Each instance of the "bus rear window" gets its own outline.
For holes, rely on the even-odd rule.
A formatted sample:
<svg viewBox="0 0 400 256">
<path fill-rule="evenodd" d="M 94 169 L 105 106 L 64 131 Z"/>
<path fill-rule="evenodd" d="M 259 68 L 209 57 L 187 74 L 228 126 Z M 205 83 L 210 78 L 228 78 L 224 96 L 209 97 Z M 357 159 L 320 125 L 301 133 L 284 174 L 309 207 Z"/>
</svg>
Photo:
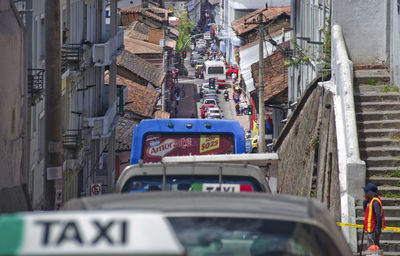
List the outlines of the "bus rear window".
<svg viewBox="0 0 400 256">
<path fill-rule="evenodd" d="M 208 67 L 208 69 L 207 73 L 210 74 L 224 74 L 224 68 L 222 67 Z"/>
<path fill-rule="evenodd" d="M 260 183 L 255 179 L 251 177 L 235 176 L 223 176 L 221 186 L 219 183 L 219 175 L 167 175 L 166 180 L 166 191 L 191 191 L 214 192 L 220 191 L 225 192 L 263 192 Z M 125 184 L 121 192 L 135 192 L 158 191 L 162 190 L 162 176 L 136 176 L 129 179 Z"/>
<path fill-rule="evenodd" d="M 142 153 L 142 158 L 144 163 L 153 162 L 160 162 L 163 157 L 168 156 L 179 156 L 198 155 L 221 154 L 231 154 L 235 152 L 233 135 L 227 134 L 168 134 L 159 133 L 157 134 L 148 134 L 145 138 Z"/>
</svg>

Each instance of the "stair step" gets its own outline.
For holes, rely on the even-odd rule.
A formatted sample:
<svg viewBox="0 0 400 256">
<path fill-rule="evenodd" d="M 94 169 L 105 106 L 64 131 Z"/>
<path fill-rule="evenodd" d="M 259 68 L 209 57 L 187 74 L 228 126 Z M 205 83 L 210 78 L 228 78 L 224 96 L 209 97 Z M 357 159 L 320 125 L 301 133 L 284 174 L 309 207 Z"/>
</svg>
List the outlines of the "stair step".
<svg viewBox="0 0 400 256">
<path fill-rule="evenodd" d="M 383 230 L 380 237 L 380 240 L 399 240 L 400 242 L 400 232 L 393 231 L 389 231 Z M 357 229 L 357 235 L 359 239 L 359 245 L 361 241 L 362 232 L 362 229 Z M 366 235 L 364 233 L 364 239 L 366 239 Z M 364 244 L 366 241 L 367 240 L 364 240 Z"/>
<path fill-rule="evenodd" d="M 384 251 L 384 255 L 387 255 L 386 252 L 399 252 L 400 250 L 400 241 L 392 240 L 382 240 L 381 238 L 380 243 L 380 248 Z M 364 237 L 363 250 L 367 250 L 367 237 L 365 233 Z M 361 239 L 358 243 L 360 245 L 361 243 Z"/>
<path fill-rule="evenodd" d="M 374 82 L 373 84 L 377 85 L 382 84 L 386 84 L 390 82 L 390 75 L 388 71 L 388 70 L 383 67 L 374 67 L 372 70 L 369 66 L 368 69 L 358 69 L 354 70 L 354 80 L 356 84 L 370 84 Z M 358 85 L 356 88 L 359 87 Z"/>
<path fill-rule="evenodd" d="M 388 185 L 394 186 L 398 186 L 400 182 L 400 177 L 368 177 L 367 180 L 367 182 L 371 182 L 376 184 L 377 186 Z"/>
<path fill-rule="evenodd" d="M 400 118 L 400 111 L 367 111 L 365 112 L 356 112 L 356 120 L 359 121 L 371 121 L 390 120 L 399 120 Z M 400 101 L 400 96 L 399 99 Z"/>
<path fill-rule="evenodd" d="M 355 104 L 355 108 L 356 112 L 360 112 L 377 111 L 383 110 L 384 111 L 396 111 L 400 110 L 400 103 L 398 102 L 356 102 Z"/>
<path fill-rule="evenodd" d="M 357 127 L 359 130 L 366 129 L 388 129 L 399 128 L 400 126 L 400 120 L 383 120 L 379 121 L 363 121 L 357 122 Z"/>
<path fill-rule="evenodd" d="M 393 128 L 391 129 L 371 129 L 359 130 L 358 133 L 358 137 L 361 138 L 371 138 L 376 137 L 383 138 L 396 139 L 400 139 L 400 129 Z"/>
<path fill-rule="evenodd" d="M 399 139 L 381 138 L 359 138 L 359 147 L 400 147 L 400 141 Z"/>
<path fill-rule="evenodd" d="M 360 156 L 362 159 L 370 157 L 387 157 L 394 156 L 392 157 L 399 156 L 400 156 L 400 148 L 396 147 L 360 147 Z"/>
<path fill-rule="evenodd" d="M 400 94 L 396 92 L 395 93 L 391 92 L 387 92 L 389 93 L 383 93 L 367 94 L 363 94 L 355 93 L 354 95 L 354 99 L 355 103 L 358 102 L 400 102 Z"/>
<path fill-rule="evenodd" d="M 400 206 L 385 206 L 384 202 L 382 202 L 384 211 L 385 217 L 396 217 L 400 216 Z M 363 207 L 364 206 L 357 206 L 355 207 L 356 211 L 356 216 L 359 217 L 364 217 L 365 213 Z M 399 234 L 400 236 L 400 232 L 398 232 Z"/>
<path fill-rule="evenodd" d="M 400 156 L 398 157 L 370 157 L 363 159 L 366 163 L 366 166 L 369 167 L 396 167 L 400 166 Z"/>
</svg>

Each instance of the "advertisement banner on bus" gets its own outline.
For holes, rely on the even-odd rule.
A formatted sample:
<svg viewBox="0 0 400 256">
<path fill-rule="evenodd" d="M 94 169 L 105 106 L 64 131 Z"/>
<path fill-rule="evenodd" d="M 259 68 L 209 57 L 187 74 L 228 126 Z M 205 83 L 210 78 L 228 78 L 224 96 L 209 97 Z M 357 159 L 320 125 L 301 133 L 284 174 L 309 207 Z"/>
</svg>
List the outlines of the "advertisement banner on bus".
<svg viewBox="0 0 400 256">
<path fill-rule="evenodd" d="M 227 154 L 234 153 L 234 143 L 232 135 L 216 134 L 209 134 L 205 135 L 197 134 L 153 134 L 146 137 L 143 150 L 143 162 L 158 162 L 165 156 L 177 156 L 196 155 L 219 154 Z"/>
</svg>

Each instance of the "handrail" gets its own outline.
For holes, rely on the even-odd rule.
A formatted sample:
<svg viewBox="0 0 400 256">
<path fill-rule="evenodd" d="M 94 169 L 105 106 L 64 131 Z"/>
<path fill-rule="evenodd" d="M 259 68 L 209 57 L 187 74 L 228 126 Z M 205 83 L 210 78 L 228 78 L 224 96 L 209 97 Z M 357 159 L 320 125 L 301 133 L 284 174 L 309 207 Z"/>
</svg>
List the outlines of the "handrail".
<svg viewBox="0 0 400 256">
<path fill-rule="evenodd" d="M 354 100 L 353 89 L 353 63 L 348 57 L 341 27 L 335 24 L 332 28 L 332 80 L 326 83 L 333 87 L 335 112 L 338 158 L 341 214 L 341 221 L 347 223 L 355 223 L 355 202 L 362 200 L 363 196 L 362 186 L 364 186 L 366 174 L 365 162 L 360 159 Z M 354 229 L 350 229 L 347 227 L 342 227 L 343 232 L 353 251 L 357 252 L 357 235 Z"/>
</svg>

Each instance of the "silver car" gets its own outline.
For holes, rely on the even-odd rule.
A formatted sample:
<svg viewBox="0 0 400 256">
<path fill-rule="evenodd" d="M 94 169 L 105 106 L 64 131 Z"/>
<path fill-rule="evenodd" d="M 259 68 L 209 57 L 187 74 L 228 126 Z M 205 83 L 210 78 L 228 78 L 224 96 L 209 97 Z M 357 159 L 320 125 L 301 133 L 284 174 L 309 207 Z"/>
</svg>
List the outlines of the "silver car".
<svg viewBox="0 0 400 256">
<path fill-rule="evenodd" d="M 171 224 L 178 238 L 184 247 L 188 256 L 209 255 L 222 256 L 226 255 L 237 256 L 254 256 L 269 255 L 292 256 L 297 255 L 330 256 L 348 256 L 353 255 L 343 235 L 337 226 L 332 216 L 325 206 L 313 199 L 284 195 L 260 193 L 223 193 L 185 192 L 154 192 L 151 193 L 115 194 L 77 199 L 67 202 L 63 209 L 70 210 L 90 209 L 145 210 L 155 210 L 163 212 Z"/>
</svg>

